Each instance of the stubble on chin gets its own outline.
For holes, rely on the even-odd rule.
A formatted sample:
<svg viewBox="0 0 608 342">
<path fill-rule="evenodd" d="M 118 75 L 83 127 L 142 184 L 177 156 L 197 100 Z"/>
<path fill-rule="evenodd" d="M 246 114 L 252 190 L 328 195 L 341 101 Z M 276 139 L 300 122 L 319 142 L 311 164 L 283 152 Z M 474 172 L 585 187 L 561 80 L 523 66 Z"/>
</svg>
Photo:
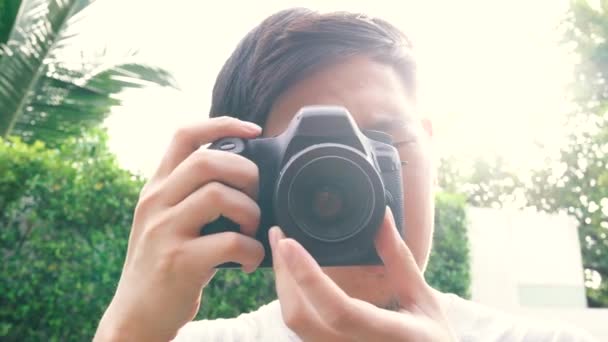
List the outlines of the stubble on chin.
<svg viewBox="0 0 608 342">
<path fill-rule="evenodd" d="M 379 308 L 392 311 L 398 311 L 402 309 L 401 303 L 396 295 L 389 290 L 388 281 L 384 267 L 376 266 L 366 266 L 364 267 L 346 267 L 336 268 L 328 267 L 324 268 L 325 273 L 327 274 L 351 297 L 366 301 Z"/>
<path fill-rule="evenodd" d="M 378 305 L 378 307 L 387 310 L 396 312 L 401 310 L 402 309 L 401 304 L 399 300 L 396 296 L 390 296 L 387 301 L 381 305 Z"/>
</svg>

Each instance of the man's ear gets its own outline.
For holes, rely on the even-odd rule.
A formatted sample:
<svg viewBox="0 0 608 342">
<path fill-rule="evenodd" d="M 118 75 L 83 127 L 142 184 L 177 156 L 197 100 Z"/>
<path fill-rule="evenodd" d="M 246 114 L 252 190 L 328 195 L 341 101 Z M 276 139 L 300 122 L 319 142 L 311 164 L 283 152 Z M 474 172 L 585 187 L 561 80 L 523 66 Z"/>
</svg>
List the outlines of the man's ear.
<svg viewBox="0 0 608 342">
<path fill-rule="evenodd" d="M 431 139 L 433 136 L 433 128 L 432 121 L 428 118 L 424 118 L 422 119 L 421 120 L 421 124 L 424 130 L 425 130 Z"/>
</svg>

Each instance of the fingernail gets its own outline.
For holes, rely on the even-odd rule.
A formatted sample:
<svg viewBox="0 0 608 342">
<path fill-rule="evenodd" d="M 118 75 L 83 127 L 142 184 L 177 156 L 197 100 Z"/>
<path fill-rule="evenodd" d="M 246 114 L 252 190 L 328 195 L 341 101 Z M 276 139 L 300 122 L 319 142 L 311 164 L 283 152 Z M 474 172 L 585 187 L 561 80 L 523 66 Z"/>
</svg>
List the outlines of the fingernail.
<svg viewBox="0 0 608 342">
<path fill-rule="evenodd" d="M 286 238 L 285 234 L 284 233 L 280 227 L 278 226 L 276 226 L 277 233 L 278 237 L 278 239 L 282 239 Z"/>
<path fill-rule="evenodd" d="M 286 263 L 289 268 L 293 268 L 294 266 L 293 246 L 290 246 L 289 241 L 290 240 L 282 240 L 284 241 L 280 244 L 283 245 L 279 248 L 279 252 L 281 257 Z"/>
<path fill-rule="evenodd" d="M 278 233 L 279 235 L 279 228 L 275 226 L 274 226 L 270 228 L 269 233 L 269 241 L 272 248 L 273 249 L 277 248 L 276 247 L 276 242 L 277 242 L 279 238 Z"/>
<path fill-rule="evenodd" d="M 247 128 L 253 131 L 257 132 L 262 130 L 262 128 L 258 125 L 252 122 L 247 121 L 243 121 L 243 122 Z"/>
<path fill-rule="evenodd" d="M 244 265 L 240 268 L 242 268 L 242 271 L 248 274 L 253 273 L 251 272 L 255 271 L 255 265 Z"/>
<path fill-rule="evenodd" d="M 394 216 L 390 207 L 391 206 L 386 206 L 386 213 L 388 217 L 389 221 L 392 225 L 395 225 L 395 221 Z"/>
</svg>

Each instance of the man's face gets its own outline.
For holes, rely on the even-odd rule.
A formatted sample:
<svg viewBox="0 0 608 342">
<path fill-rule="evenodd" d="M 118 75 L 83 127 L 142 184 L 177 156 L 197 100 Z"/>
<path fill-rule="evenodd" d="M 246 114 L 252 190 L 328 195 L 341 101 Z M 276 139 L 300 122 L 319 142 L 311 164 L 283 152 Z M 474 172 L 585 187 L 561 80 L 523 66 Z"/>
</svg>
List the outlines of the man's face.
<svg viewBox="0 0 608 342">
<path fill-rule="evenodd" d="M 355 57 L 316 72 L 291 87 L 277 99 L 269 115 L 264 131 L 264 136 L 275 136 L 284 131 L 295 114 L 301 107 L 309 105 L 337 105 L 346 107 L 360 127 L 386 131 L 400 140 L 409 141 L 398 148 L 401 160 L 408 162 L 403 168 L 403 182 L 405 198 L 404 210 L 405 216 L 405 240 L 422 271 L 425 267 L 430 250 L 433 227 L 433 198 L 432 194 L 433 174 L 432 158 L 428 138 L 414 112 L 414 102 L 395 70 L 391 66 L 363 57 Z M 386 306 L 392 297 L 382 266 L 358 266 L 356 267 L 326 267 L 323 271 L 351 296 L 362 299 L 380 306 Z M 398 120 L 403 125 L 389 124 L 393 120 Z"/>
</svg>

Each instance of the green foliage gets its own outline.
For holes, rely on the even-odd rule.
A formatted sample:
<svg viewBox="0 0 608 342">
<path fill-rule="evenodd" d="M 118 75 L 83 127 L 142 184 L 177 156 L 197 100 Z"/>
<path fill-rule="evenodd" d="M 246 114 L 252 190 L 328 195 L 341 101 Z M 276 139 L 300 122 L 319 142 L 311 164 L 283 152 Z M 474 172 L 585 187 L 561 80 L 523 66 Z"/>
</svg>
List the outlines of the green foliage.
<svg viewBox="0 0 608 342">
<path fill-rule="evenodd" d="M 443 292 L 453 293 L 465 298 L 470 298 L 470 280 L 469 243 L 467 232 L 466 202 L 464 196 L 446 193 L 441 193 L 436 196 L 435 231 L 433 242 L 433 247 L 427 268 L 425 272 L 425 277 L 431 286 Z"/>
<path fill-rule="evenodd" d="M 465 197 L 467 203 L 475 207 L 489 207 L 493 208 L 512 207 L 520 207 L 526 203 L 525 192 L 526 185 L 520 176 L 510 169 L 505 160 L 499 156 L 478 157 L 471 160 L 461 160 L 455 157 L 448 157 L 441 160 L 438 171 L 439 185 L 444 192 L 461 194 Z"/>
<path fill-rule="evenodd" d="M 21 0 L 0 0 L 0 44 L 6 43 L 8 39 L 9 35 L 14 23 Z"/>
<path fill-rule="evenodd" d="M 100 317 L 112 296 L 121 270 L 132 214 L 142 180 L 117 167 L 116 158 L 105 149 L 105 135 L 96 133 L 77 140 L 71 139 L 59 150 L 46 149 L 41 143 L 27 145 L 16 139 L 0 142 L 0 253 L 2 260 L 0 269 L 0 340 L 47 341 L 79 341 L 90 340 Z"/>
</svg>

